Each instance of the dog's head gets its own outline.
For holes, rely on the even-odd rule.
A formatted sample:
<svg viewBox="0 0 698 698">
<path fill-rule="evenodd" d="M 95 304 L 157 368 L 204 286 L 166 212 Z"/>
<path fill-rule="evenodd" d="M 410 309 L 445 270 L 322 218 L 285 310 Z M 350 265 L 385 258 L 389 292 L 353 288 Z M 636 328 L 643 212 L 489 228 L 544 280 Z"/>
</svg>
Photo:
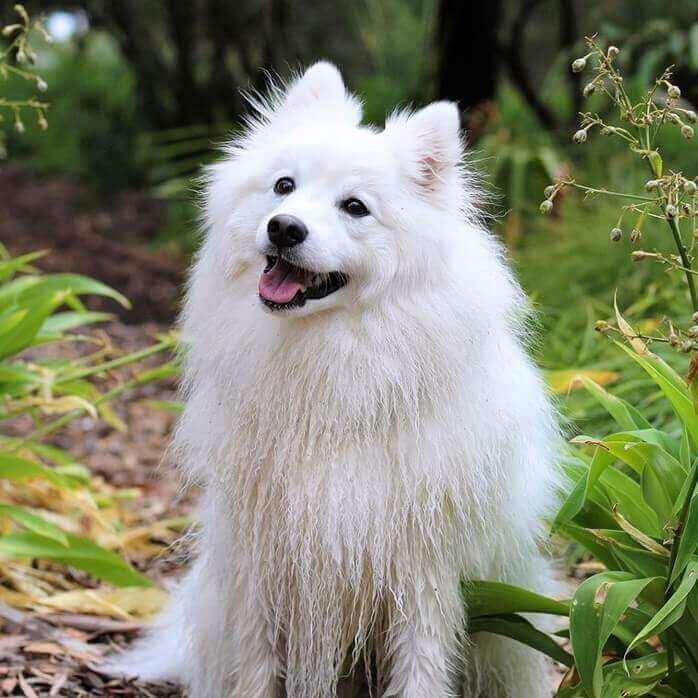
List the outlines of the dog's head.
<svg viewBox="0 0 698 698">
<path fill-rule="evenodd" d="M 273 88 L 270 99 L 251 99 L 257 114 L 249 120 L 248 129 L 227 148 L 227 157 L 211 168 L 206 210 L 211 237 L 209 247 L 230 276 L 253 269 L 258 273 L 255 292 L 262 307 L 282 316 L 297 316 L 338 307 L 359 307 L 374 302 L 385 293 L 406 293 L 434 278 L 434 270 L 448 255 L 453 218 L 468 204 L 463 199 L 462 147 L 458 111 L 453 103 L 437 102 L 417 112 L 399 112 L 389 118 L 383 130 L 361 126 L 361 103 L 347 91 L 335 66 L 320 61 L 285 89 Z"/>
</svg>

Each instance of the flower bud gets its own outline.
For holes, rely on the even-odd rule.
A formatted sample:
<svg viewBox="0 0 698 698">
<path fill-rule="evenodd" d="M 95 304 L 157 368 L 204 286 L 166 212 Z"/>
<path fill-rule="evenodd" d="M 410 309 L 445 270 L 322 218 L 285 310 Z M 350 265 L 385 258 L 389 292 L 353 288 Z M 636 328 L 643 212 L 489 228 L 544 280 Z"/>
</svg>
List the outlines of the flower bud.
<svg viewBox="0 0 698 698">
<path fill-rule="evenodd" d="M 694 345 L 694 344 L 691 340 L 687 340 L 683 342 L 682 342 L 680 347 L 680 351 L 684 353 L 688 353 L 693 349 Z"/>
<path fill-rule="evenodd" d="M 677 210 L 675 206 L 669 203 L 666 207 L 665 211 L 666 215 L 667 218 L 671 219 L 675 218 L 677 214 Z"/>
<path fill-rule="evenodd" d="M 553 209 L 553 202 L 549 199 L 545 199 L 540 205 L 539 209 L 541 213 L 546 215 L 551 213 Z"/>
<path fill-rule="evenodd" d="M 695 326 L 690 327 L 687 332 L 688 336 L 692 338 L 698 338 L 698 325 L 693 325 Z"/>
<path fill-rule="evenodd" d="M 681 97 L 681 91 L 679 87 L 674 85 L 669 84 L 667 88 L 667 94 L 669 98 L 673 99 L 677 99 Z"/>
<path fill-rule="evenodd" d="M 14 124 L 15 129 L 19 134 L 23 134 L 25 131 L 25 127 L 23 122 L 19 119 L 17 119 Z"/>
<path fill-rule="evenodd" d="M 698 323 L 698 311 L 697 311 L 693 313 L 692 318 L 695 323 Z"/>
<path fill-rule="evenodd" d="M 583 95 L 584 97 L 588 97 L 595 92 L 597 86 L 593 83 L 589 83 L 584 87 L 583 91 Z"/>
<path fill-rule="evenodd" d="M 668 113 L 666 117 L 667 121 L 671 122 L 672 123 L 677 124 L 681 123 L 680 118 L 676 113 L 672 112 Z"/>
<path fill-rule="evenodd" d="M 19 24 L 12 24 L 4 27 L 1 32 L 3 37 L 7 37 L 9 36 L 14 32 L 19 29 L 21 29 L 21 25 Z"/>
<path fill-rule="evenodd" d="M 47 84 L 43 79 L 39 78 L 37 80 L 37 89 L 42 92 L 44 92 L 48 89 L 48 85 Z"/>
<path fill-rule="evenodd" d="M 573 141 L 578 144 L 584 143 L 587 139 L 587 131 L 584 129 L 580 129 L 573 135 Z"/>
<path fill-rule="evenodd" d="M 639 242 L 642 236 L 642 231 L 637 228 L 635 228 L 631 230 L 630 237 L 631 243 L 636 244 Z M 642 253 L 645 254 L 647 253 Z"/>
<path fill-rule="evenodd" d="M 40 114 L 37 119 L 37 123 L 40 129 L 44 131 L 48 129 L 48 123 L 46 117 L 42 114 Z"/>
<path fill-rule="evenodd" d="M 698 119 L 696 112 L 691 110 L 687 110 L 685 113 L 685 117 L 688 122 L 691 123 L 695 123 Z"/>
<path fill-rule="evenodd" d="M 607 55 L 609 60 L 613 60 L 619 53 L 619 49 L 616 46 L 612 45 L 608 47 Z"/>
<path fill-rule="evenodd" d="M 616 131 L 615 127 L 609 126 L 604 126 L 601 130 L 601 134 L 607 136 L 613 135 Z"/>
<path fill-rule="evenodd" d="M 22 48 L 17 49 L 16 57 L 16 61 L 21 64 L 22 63 L 26 63 L 27 59 L 27 56 L 25 52 Z"/>
<path fill-rule="evenodd" d="M 574 73 L 580 73 L 585 69 L 587 61 L 587 57 L 583 57 L 577 59 L 572 62 L 571 68 Z"/>
<path fill-rule="evenodd" d="M 648 180 L 645 185 L 645 189 L 649 192 L 653 191 L 657 189 L 659 185 L 659 181 L 657 180 Z"/>
<path fill-rule="evenodd" d="M 548 185 L 544 190 L 544 194 L 546 198 L 551 198 L 556 192 L 556 187 L 553 185 Z"/>
<path fill-rule="evenodd" d="M 631 258 L 633 262 L 638 262 L 653 256 L 652 254 L 642 250 L 636 250 L 631 253 Z"/>
<path fill-rule="evenodd" d="M 692 139 L 694 135 L 694 130 L 691 126 L 687 125 L 683 125 L 681 129 L 681 133 L 684 138 L 688 140 Z"/>
<path fill-rule="evenodd" d="M 615 242 L 619 242 L 621 240 L 622 236 L 622 232 L 621 228 L 617 227 L 615 227 L 611 230 L 610 235 L 610 237 L 611 241 Z"/>
<path fill-rule="evenodd" d="M 691 206 L 687 203 L 683 203 L 682 206 L 682 211 L 686 216 L 690 216 L 692 212 Z"/>
<path fill-rule="evenodd" d="M 605 333 L 609 331 L 610 327 L 609 323 L 603 320 L 598 320 L 594 325 L 595 330 L 601 333 Z"/>
<path fill-rule="evenodd" d="M 698 190 L 698 185 L 696 185 L 695 181 L 691 180 L 686 180 L 683 184 L 683 189 L 685 193 L 691 194 L 695 194 Z"/>
</svg>

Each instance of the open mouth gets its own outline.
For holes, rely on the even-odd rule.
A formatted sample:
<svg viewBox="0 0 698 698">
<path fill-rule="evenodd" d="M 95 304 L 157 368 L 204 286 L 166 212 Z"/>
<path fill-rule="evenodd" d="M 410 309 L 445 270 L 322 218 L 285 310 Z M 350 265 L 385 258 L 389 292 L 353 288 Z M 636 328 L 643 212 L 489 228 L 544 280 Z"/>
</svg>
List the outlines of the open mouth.
<svg viewBox="0 0 698 698">
<path fill-rule="evenodd" d="M 259 280 L 258 289 L 260 298 L 269 309 L 280 310 L 301 307 L 309 300 L 314 300 L 326 297 L 343 287 L 348 281 L 348 277 L 341 272 L 319 273 L 298 267 L 282 257 L 267 255 L 267 264 Z"/>
</svg>

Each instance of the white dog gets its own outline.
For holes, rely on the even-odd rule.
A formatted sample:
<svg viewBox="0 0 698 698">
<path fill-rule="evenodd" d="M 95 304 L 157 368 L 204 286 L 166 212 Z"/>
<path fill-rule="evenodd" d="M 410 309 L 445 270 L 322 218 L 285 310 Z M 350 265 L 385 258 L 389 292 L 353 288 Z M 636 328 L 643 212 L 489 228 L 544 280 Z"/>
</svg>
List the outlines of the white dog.
<svg viewBox="0 0 698 698">
<path fill-rule="evenodd" d="M 284 90 L 275 87 L 269 100 L 254 100 L 257 114 L 211 170 L 205 195 L 206 239 L 192 274 L 181 328 L 188 347 L 185 370 L 186 408 L 175 440 L 184 474 L 203 487 L 196 558 L 164 614 L 119 665 L 124 673 L 183 682 L 193 698 L 319 698 L 335 696 L 339 680 L 363 660 L 382 696 L 441 698 L 446 696 L 536 698 L 550 695 L 544 659 L 518 643 L 495 636 L 469 637 L 460 584 L 462 579 L 495 579 L 541 590 L 550 589 L 551 575 L 537 547 L 543 517 L 553 501 L 557 427 L 545 389 L 522 344 L 527 304 L 495 241 L 483 227 L 473 201 L 474 187 L 464 168 L 457 107 L 445 101 L 390 117 L 383 130 L 361 126 L 361 104 L 347 92 L 336 67 L 319 62 Z"/>
</svg>

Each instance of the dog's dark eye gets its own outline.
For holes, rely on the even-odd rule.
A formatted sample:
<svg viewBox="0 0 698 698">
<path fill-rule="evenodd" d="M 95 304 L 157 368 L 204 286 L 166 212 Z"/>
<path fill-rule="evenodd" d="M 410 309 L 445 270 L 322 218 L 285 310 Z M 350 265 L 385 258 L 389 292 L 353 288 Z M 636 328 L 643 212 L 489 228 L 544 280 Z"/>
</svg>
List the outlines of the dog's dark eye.
<svg viewBox="0 0 698 698">
<path fill-rule="evenodd" d="M 295 184 L 294 180 L 288 177 L 282 177 L 275 183 L 274 188 L 274 193 L 281 195 L 287 195 L 291 193 L 295 190 Z"/>
<path fill-rule="evenodd" d="M 341 208 L 350 215 L 354 217 L 361 217 L 369 215 L 369 211 L 363 202 L 355 198 L 351 198 L 341 202 Z"/>
</svg>

